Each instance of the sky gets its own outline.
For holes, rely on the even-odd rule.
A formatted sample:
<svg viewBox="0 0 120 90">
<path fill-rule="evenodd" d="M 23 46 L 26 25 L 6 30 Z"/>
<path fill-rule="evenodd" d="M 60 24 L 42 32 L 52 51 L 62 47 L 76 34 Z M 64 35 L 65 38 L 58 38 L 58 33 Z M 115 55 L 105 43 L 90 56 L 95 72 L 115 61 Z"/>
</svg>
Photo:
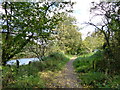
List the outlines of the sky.
<svg viewBox="0 0 120 90">
<path fill-rule="evenodd" d="M 96 1 L 94 2 L 98 2 L 101 0 L 70 0 L 77 3 L 73 6 L 73 10 L 74 10 L 72 14 L 71 15 L 75 17 L 77 20 L 77 25 L 79 28 L 83 28 L 79 31 L 82 33 L 82 39 L 86 39 L 85 38 L 87 35 L 89 31 L 90 33 L 94 31 L 96 29 L 92 26 L 89 26 L 85 24 L 82 24 L 89 21 L 91 14 L 90 16 L 90 12 L 89 9 L 90 11 L 91 2 Z M 94 21 L 98 21 L 100 19 L 94 19 Z M 0 11 L 3 11 L 1 9 L 0 7 Z M 71 1 L 69 0 L 64 0 L 67 1 Z"/>
<path fill-rule="evenodd" d="M 87 35 L 89 31 L 90 33 L 94 31 L 96 29 L 92 26 L 89 26 L 85 24 L 82 24 L 89 21 L 90 17 L 91 17 L 90 13 L 89 9 L 90 11 L 91 2 L 96 1 L 94 2 L 98 2 L 101 0 L 70 0 L 77 3 L 73 6 L 73 8 L 74 12 L 70 15 L 74 16 L 77 20 L 77 24 L 79 28 L 84 28 L 79 31 L 82 33 L 82 39 L 86 39 L 85 38 Z M 93 21 L 97 21 L 100 19 L 97 19 Z"/>
</svg>

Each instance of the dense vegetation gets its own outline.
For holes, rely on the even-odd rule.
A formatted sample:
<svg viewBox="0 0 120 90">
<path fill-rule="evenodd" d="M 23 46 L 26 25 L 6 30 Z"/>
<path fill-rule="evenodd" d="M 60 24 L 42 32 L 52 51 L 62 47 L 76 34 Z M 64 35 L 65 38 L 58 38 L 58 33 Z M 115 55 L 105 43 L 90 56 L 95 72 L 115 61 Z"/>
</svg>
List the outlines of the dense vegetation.
<svg viewBox="0 0 120 90">
<path fill-rule="evenodd" d="M 81 83 L 84 87 L 89 88 L 120 88 L 120 78 L 119 73 L 113 74 L 115 75 L 111 74 L 107 74 L 105 70 L 107 69 L 106 62 L 103 58 L 104 58 L 103 55 L 104 55 L 103 51 L 99 51 L 95 53 L 93 53 L 90 55 L 82 56 L 76 59 L 74 63 L 74 68 L 75 66 L 76 71 L 79 75 L 80 80 L 81 78 Z"/>
<path fill-rule="evenodd" d="M 2 32 L 2 64 L 6 66 L 6 62 L 13 58 L 14 56 L 23 51 L 26 45 L 30 43 L 31 46 L 35 44 L 36 45 L 37 45 L 36 47 L 39 52 L 38 52 L 32 48 L 31 48 L 33 52 L 35 52 L 38 58 L 41 59 L 44 55 L 47 47 L 49 47 L 49 42 L 53 41 L 52 40 L 52 34 L 53 36 L 55 32 L 52 30 L 56 28 L 58 23 L 64 19 L 60 16 L 61 13 L 70 12 L 71 8 L 73 4 L 72 2 L 33 2 L 3 2 L 2 5 L 2 7 L 4 11 L 4 13 L 1 13 L 2 29 L 1 34 Z M 66 6 L 69 6 L 69 9 L 65 9 Z M 63 9 L 64 9 L 64 11 L 60 11 Z"/>
<path fill-rule="evenodd" d="M 2 33 L 2 66 L 2 82 L 3 88 L 45 88 L 46 86 L 46 81 L 45 81 L 41 78 L 42 72 L 52 71 L 53 72 L 61 70 L 63 66 L 70 60 L 61 53 L 59 52 L 67 53 L 67 49 L 60 50 L 63 48 L 65 48 L 67 44 L 72 44 L 75 43 L 71 40 L 75 40 L 72 38 L 76 38 L 79 37 L 78 42 L 81 40 L 81 35 L 77 30 L 76 25 L 73 25 L 74 22 L 76 22 L 75 19 L 67 14 L 71 10 L 73 3 L 71 2 L 2 2 L 2 7 L 5 13 L 1 13 L 2 25 L 2 30 L 0 33 Z M 13 65 L 7 65 L 7 61 L 14 59 L 27 58 L 36 57 L 40 60 L 38 61 L 29 63 L 28 65 L 19 65 L 19 61 L 18 61 Z M 63 28 L 66 22 L 69 23 L 67 26 L 71 25 L 71 27 L 70 27 L 74 32 L 80 36 L 75 37 L 69 29 L 69 28 L 66 28 L 70 35 L 68 38 L 70 42 L 66 43 L 66 45 L 64 41 L 68 35 L 64 33 L 67 31 Z M 61 37 L 62 33 L 66 35 L 63 40 Z M 68 8 L 68 6 L 71 8 L 67 9 L 63 9 L 67 6 Z M 67 46 L 69 48 L 73 48 L 70 46 L 71 45 Z M 64 46 L 60 45 L 64 43 L 65 45 Z M 61 12 L 61 9 L 65 10 Z M 75 52 L 75 49 L 71 51 Z M 73 45 L 78 44 L 77 42 Z M 63 23 L 62 26 L 61 25 L 60 27 L 61 23 Z M 73 37 L 70 39 L 71 35 Z M 70 52 L 71 49 L 68 51 Z M 59 40 L 60 37 L 61 40 Z"/>
<path fill-rule="evenodd" d="M 3 88 L 46 88 L 45 82 L 46 83 L 41 76 L 42 73 L 40 72 L 51 71 L 57 71 L 61 70 L 64 65 L 69 61 L 69 58 L 65 56 L 61 53 L 53 53 L 48 56 L 44 58 L 42 62 L 40 61 L 35 61 L 30 64 L 26 65 L 22 65 L 18 68 L 17 69 L 16 64 L 11 66 L 5 66 L 1 67 L 3 68 L 2 74 L 3 80 L 2 85 L 3 83 Z"/>
<path fill-rule="evenodd" d="M 100 51 L 95 52 L 93 55 L 81 57 L 77 58 L 75 62 L 74 61 L 74 66 L 79 75 L 79 76 L 82 81 L 82 85 L 86 87 L 99 88 L 120 88 L 120 55 L 119 57 L 120 51 L 119 53 L 120 47 L 120 42 L 119 44 L 120 36 L 120 19 L 119 15 L 120 13 L 120 9 L 118 9 L 120 2 L 106 2 L 94 3 L 93 1 L 93 5 L 91 9 L 91 12 L 94 12 L 95 15 L 93 16 L 101 16 L 103 20 L 100 23 L 102 24 L 95 24 L 91 22 L 88 22 L 88 24 L 96 27 L 96 32 L 94 33 L 98 33 L 102 35 L 101 39 L 103 39 L 105 40 L 102 40 L 102 44 L 100 40 L 100 42 L 98 41 L 101 45 L 102 46 L 97 45 L 99 50 Z M 93 35 L 92 35 L 88 37 L 87 37 L 85 41 L 84 42 L 88 44 L 88 49 L 89 47 L 92 51 L 94 47 L 92 45 L 91 39 L 92 37 L 94 41 Z M 99 38 L 96 39 L 99 40 Z M 92 44 L 95 45 L 95 44 L 96 43 Z M 98 11 L 100 12 L 95 12 Z M 96 42 L 97 44 L 97 40 Z"/>
<path fill-rule="evenodd" d="M 2 26 L 2 30 L 0 32 L 3 35 L 0 38 L 0 43 L 2 47 L 2 66 L 0 67 L 0 71 L 2 68 L 3 88 L 46 88 L 46 80 L 43 79 L 41 75 L 47 74 L 43 72 L 55 72 L 61 70 L 63 67 L 69 60 L 65 55 L 69 55 L 70 57 L 73 55 L 79 56 L 75 61 L 73 65 L 81 80 L 81 84 L 85 87 L 100 88 L 120 88 L 120 48 L 120 1 L 116 2 L 102 2 L 98 3 L 92 2 L 92 6 L 90 10 L 94 17 L 100 16 L 102 21 L 95 23 L 91 20 L 85 24 L 94 26 L 96 28 L 94 32 L 83 40 L 81 39 L 82 34 L 78 31 L 80 30 L 76 24 L 76 19 L 69 14 L 73 12 L 72 8 L 74 4 L 73 2 L 12 2 L 6 1 L 1 4 L 1 8 L 5 11 L 0 14 L 0 21 Z M 31 62 L 27 65 L 19 65 L 19 61 L 14 65 L 7 65 L 7 62 L 13 59 L 28 58 L 33 58 L 36 57 L 40 60 L 39 61 Z"/>
</svg>

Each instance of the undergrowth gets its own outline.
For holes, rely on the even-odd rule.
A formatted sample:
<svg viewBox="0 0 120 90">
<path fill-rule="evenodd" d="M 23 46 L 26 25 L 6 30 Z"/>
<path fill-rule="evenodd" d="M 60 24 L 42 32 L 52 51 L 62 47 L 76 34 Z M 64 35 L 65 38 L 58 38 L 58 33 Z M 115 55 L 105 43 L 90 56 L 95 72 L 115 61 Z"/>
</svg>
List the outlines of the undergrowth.
<svg viewBox="0 0 120 90">
<path fill-rule="evenodd" d="M 102 62 L 100 61 L 103 60 L 103 52 L 101 51 L 99 51 L 93 54 L 79 57 L 73 62 L 73 65 L 75 69 L 78 74 L 80 79 L 81 79 L 81 85 L 82 83 L 83 87 L 88 88 L 120 88 L 120 74 L 116 74 L 112 75 L 111 74 L 107 74 L 104 72 L 104 68 L 107 68 L 99 64 L 98 66 L 98 62 Z M 101 66 L 103 67 L 100 67 Z"/>
<path fill-rule="evenodd" d="M 29 65 L 22 65 L 18 68 L 17 69 L 16 65 L 6 66 L 2 66 L 2 82 L 3 88 L 46 88 L 45 83 L 46 83 L 45 80 L 44 81 L 41 77 L 41 73 L 39 72 L 50 71 L 56 71 L 61 70 L 64 65 L 69 61 L 69 58 L 68 58 L 61 53 L 53 53 L 43 59 L 43 61 L 37 61 L 33 62 Z"/>
</svg>

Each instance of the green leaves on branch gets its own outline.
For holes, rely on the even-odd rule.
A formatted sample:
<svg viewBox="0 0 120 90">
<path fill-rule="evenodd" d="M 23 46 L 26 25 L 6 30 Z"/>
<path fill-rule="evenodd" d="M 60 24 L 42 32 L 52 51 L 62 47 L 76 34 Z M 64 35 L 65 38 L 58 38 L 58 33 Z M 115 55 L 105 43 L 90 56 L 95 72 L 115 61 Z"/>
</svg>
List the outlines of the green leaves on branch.
<svg viewBox="0 0 120 90">
<path fill-rule="evenodd" d="M 67 9 L 64 7 L 69 6 L 65 4 L 67 3 L 57 2 L 3 2 L 2 5 L 2 7 L 5 12 L 6 13 L 1 14 L 3 24 L 2 25 L 3 42 L 2 46 L 3 50 L 2 60 L 3 58 L 3 64 L 7 63 L 5 62 L 12 58 L 17 54 L 22 51 L 22 50 L 27 44 L 29 42 L 32 40 L 36 40 L 36 36 L 38 40 L 39 39 L 44 37 L 45 38 L 49 38 L 49 37 L 52 32 L 53 34 L 52 29 L 56 28 L 56 26 L 61 19 L 62 18 L 57 15 L 60 13 L 66 12 Z M 70 1 L 69 3 L 66 4 L 69 4 L 70 10 L 72 6 Z M 64 9 L 64 11 L 61 10 Z M 62 4 L 62 9 L 61 7 Z M 57 16 L 59 17 L 56 17 Z"/>
</svg>

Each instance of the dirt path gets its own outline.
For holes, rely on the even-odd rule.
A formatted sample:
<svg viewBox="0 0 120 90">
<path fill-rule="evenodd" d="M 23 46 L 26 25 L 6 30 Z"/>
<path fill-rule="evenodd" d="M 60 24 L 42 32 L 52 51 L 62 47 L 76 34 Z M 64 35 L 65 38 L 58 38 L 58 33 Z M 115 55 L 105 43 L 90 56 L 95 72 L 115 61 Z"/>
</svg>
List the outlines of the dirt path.
<svg viewBox="0 0 120 90">
<path fill-rule="evenodd" d="M 71 59 L 66 65 L 63 70 L 56 73 L 49 72 L 50 77 L 49 75 L 45 80 L 48 82 L 47 87 L 50 88 L 81 88 L 83 87 L 79 84 L 80 80 L 77 79 L 77 76 L 75 72 L 74 71 L 73 64 L 72 66 L 74 59 L 75 61 L 75 57 L 73 58 L 71 58 Z"/>
<path fill-rule="evenodd" d="M 83 87 L 79 84 L 80 80 L 76 78 L 78 77 L 77 76 L 74 70 L 73 65 L 72 66 L 74 59 L 75 61 L 75 57 L 72 57 L 74 58 L 70 58 L 72 59 L 67 63 L 65 67 L 62 71 L 61 74 L 63 74 L 61 78 L 57 79 L 59 80 L 63 80 L 62 83 L 63 81 L 62 87 L 67 88 L 79 88 Z"/>
</svg>

